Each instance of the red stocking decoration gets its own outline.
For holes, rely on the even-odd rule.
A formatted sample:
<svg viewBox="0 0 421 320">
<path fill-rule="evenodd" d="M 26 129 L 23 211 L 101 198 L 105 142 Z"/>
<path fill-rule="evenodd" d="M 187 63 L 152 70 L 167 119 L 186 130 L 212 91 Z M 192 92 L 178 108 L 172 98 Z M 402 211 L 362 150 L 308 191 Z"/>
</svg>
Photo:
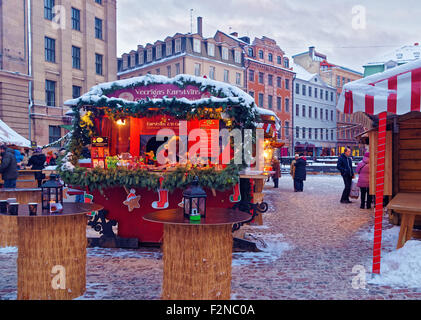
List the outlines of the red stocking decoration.
<svg viewBox="0 0 421 320">
<path fill-rule="evenodd" d="M 160 189 L 158 189 L 159 200 L 152 203 L 152 207 L 155 209 L 164 209 L 168 208 L 169 204 L 168 199 L 168 190 L 164 189 L 162 189 L 162 183 L 164 178 L 162 177 L 161 176 L 159 180 L 160 182 Z"/>
<path fill-rule="evenodd" d="M 229 197 L 231 202 L 237 202 L 241 201 L 241 196 L 239 187 L 239 183 L 238 183 L 234 186 L 233 190 L 234 194 L 230 195 L 230 197 Z"/>
</svg>

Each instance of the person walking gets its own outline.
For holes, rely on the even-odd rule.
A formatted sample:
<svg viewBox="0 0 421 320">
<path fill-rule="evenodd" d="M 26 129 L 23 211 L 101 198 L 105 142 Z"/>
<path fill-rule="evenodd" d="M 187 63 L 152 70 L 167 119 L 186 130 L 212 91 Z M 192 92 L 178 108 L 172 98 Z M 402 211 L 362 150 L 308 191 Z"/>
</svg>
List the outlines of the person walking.
<svg viewBox="0 0 421 320">
<path fill-rule="evenodd" d="M 9 148 L 5 145 L 0 145 L 0 154 L 2 158 L 0 166 L 0 173 L 2 173 L 2 178 L 4 182 L 3 188 L 16 188 L 16 181 L 18 177 L 18 174 L 16 158 L 13 150 Z"/>
<path fill-rule="evenodd" d="M 280 171 L 280 162 L 276 156 L 274 156 L 272 160 L 272 170 L 274 171 L 274 175 L 273 173 L 272 177 L 274 184 L 274 188 L 278 188 L 279 180 L 281 174 Z"/>
<path fill-rule="evenodd" d="M 356 172 L 359 176 L 358 177 L 358 181 L 357 185 L 360 189 L 361 204 L 360 207 L 362 209 L 371 209 L 372 197 L 369 193 L 369 176 L 370 172 L 369 165 L 369 152 L 366 152 L 361 162 L 357 165 Z"/>
<path fill-rule="evenodd" d="M 306 159 L 302 153 L 301 153 L 298 158 L 294 164 L 295 168 L 294 178 L 294 182 L 295 192 L 303 192 L 304 181 L 306 180 Z"/>
<path fill-rule="evenodd" d="M 297 191 L 295 187 L 295 179 L 294 181 L 295 173 L 295 164 L 299 157 L 299 155 L 297 154 L 295 154 L 295 158 L 296 159 L 292 160 L 290 167 L 290 173 L 293 180 L 294 190 L 295 193 Z"/>
<path fill-rule="evenodd" d="M 41 170 L 45 168 L 46 156 L 42 153 L 42 149 L 38 147 L 34 151 L 28 162 L 28 166 L 31 166 L 32 171 L 33 170 Z M 40 187 L 43 179 L 45 178 L 45 174 L 42 173 L 42 171 L 40 172 L 36 172 L 35 174 L 35 178 L 38 182 L 38 187 Z"/>
<path fill-rule="evenodd" d="M 354 177 L 354 172 L 352 166 L 351 150 L 348 146 L 340 156 L 337 163 L 337 168 L 340 172 L 344 182 L 345 187 L 344 188 L 341 198 L 340 203 L 351 203 L 353 202 L 349 200 L 350 191 L 351 191 L 352 180 Z"/>
</svg>

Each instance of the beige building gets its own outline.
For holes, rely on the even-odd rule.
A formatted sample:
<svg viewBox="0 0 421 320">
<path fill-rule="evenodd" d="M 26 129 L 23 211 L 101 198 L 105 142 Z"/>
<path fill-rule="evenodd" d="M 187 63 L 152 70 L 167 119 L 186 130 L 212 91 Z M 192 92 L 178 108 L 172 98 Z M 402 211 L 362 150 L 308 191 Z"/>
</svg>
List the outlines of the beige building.
<svg viewBox="0 0 421 320">
<path fill-rule="evenodd" d="M 116 54 L 116 0 L 24 0 L 20 1 L 0 1 L 0 21 L 1 25 L 0 36 L 0 118 L 19 133 L 40 145 L 44 145 L 56 140 L 68 131 L 64 128 L 72 123 L 65 114 L 69 109 L 63 106 L 64 101 L 82 94 L 98 83 L 115 80 L 117 71 Z"/>
<path fill-rule="evenodd" d="M 199 16 L 197 33 L 191 34 L 184 34 L 176 33 L 173 37 L 168 36 L 163 41 L 159 40 L 153 44 L 139 45 L 137 49 L 122 55 L 118 62 L 118 79 L 125 79 L 144 75 L 148 73 L 164 75 L 168 77 L 173 77 L 178 74 L 187 74 L 199 76 L 231 84 L 245 90 L 243 59 L 243 49 L 237 44 L 233 45 L 226 42 L 219 42 L 214 37 L 208 38 L 204 38 L 202 34 L 202 20 Z"/>
</svg>

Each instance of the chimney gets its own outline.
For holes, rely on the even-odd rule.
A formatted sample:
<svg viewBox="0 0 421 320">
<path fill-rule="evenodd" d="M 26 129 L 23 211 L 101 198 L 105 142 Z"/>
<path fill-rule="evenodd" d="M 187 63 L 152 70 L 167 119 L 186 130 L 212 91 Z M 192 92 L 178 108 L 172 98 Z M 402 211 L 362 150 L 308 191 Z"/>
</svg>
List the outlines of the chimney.
<svg viewBox="0 0 421 320">
<path fill-rule="evenodd" d="M 202 17 L 197 17 L 197 33 L 201 36 L 203 36 L 202 29 Z"/>
<path fill-rule="evenodd" d="M 238 33 L 237 32 L 233 32 L 229 35 L 235 36 L 233 37 L 238 37 Z"/>
<path fill-rule="evenodd" d="M 310 46 L 309 49 L 309 56 L 313 59 L 314 58 L 314 54 L 315 48 L 314 46 Z"/>
</svg>

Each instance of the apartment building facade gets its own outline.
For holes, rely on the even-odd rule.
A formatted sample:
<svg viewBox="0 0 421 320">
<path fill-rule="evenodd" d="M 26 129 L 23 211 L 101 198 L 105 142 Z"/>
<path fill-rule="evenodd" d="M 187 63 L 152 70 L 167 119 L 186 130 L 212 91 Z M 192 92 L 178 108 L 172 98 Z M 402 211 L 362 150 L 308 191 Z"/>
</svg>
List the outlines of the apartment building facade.
<svg viewBox="0 0 421 320">
<path fill-rule="evenodd" d="M 54 0 L 34 1 L 26 0 L 24 1 L 4 1 L 0 2 L 1 30 L 1 74 L 15 74 L 6 81 L 0 80 L 0 114 L 3 120 L 19 133 L 40 145 L 45 145 L 56 140 L 66 133 L 72 120 L 64 114 L 69 110 L 62 104 L 67 100 L 79 96 L 98 83 L 115 80 L 117 71 L 116 60 L 116 0 Z M 13 104 L 10 97 L 15 95 L 19 97 Z M 16 109 L 18 113 L 10 112 Z"/>
<path fill-rule="evenodd" d="M 336 155 L 337 140 L 336 125 L 337 121 L 336 104 L 336 89 L 326 84 L 318 73 L 310 73 L 300 66 L 292 63 L 293 70 L 297 73 L 293 85 L 294 91 L 293 108 L 294 148 L 295 152 L 302 152 L 309 156 L 331 156 Z"/>
<path fill-rule="evenodd" d="M 238 45 L 233 45 L 223 41 L 219 41 L 214 37 L 207 38 L 203 37 L 202 26 L 202 18 L 199 16 L 197 32 L 193 34 L 189 33 L 185 34 L 177 33 L 162 40 L 158 40 L 152 44 L 138 45 L 137 49 L 123 55 L 118 60 L 118 79 L 123 79 L 150 74 L 164 75 L 168 77 L 173 77 L 178 74 L 187 74 L 204 77 L 234 85 L 244 90 L 244 70 L 242 48 Z"/>
</svg>

